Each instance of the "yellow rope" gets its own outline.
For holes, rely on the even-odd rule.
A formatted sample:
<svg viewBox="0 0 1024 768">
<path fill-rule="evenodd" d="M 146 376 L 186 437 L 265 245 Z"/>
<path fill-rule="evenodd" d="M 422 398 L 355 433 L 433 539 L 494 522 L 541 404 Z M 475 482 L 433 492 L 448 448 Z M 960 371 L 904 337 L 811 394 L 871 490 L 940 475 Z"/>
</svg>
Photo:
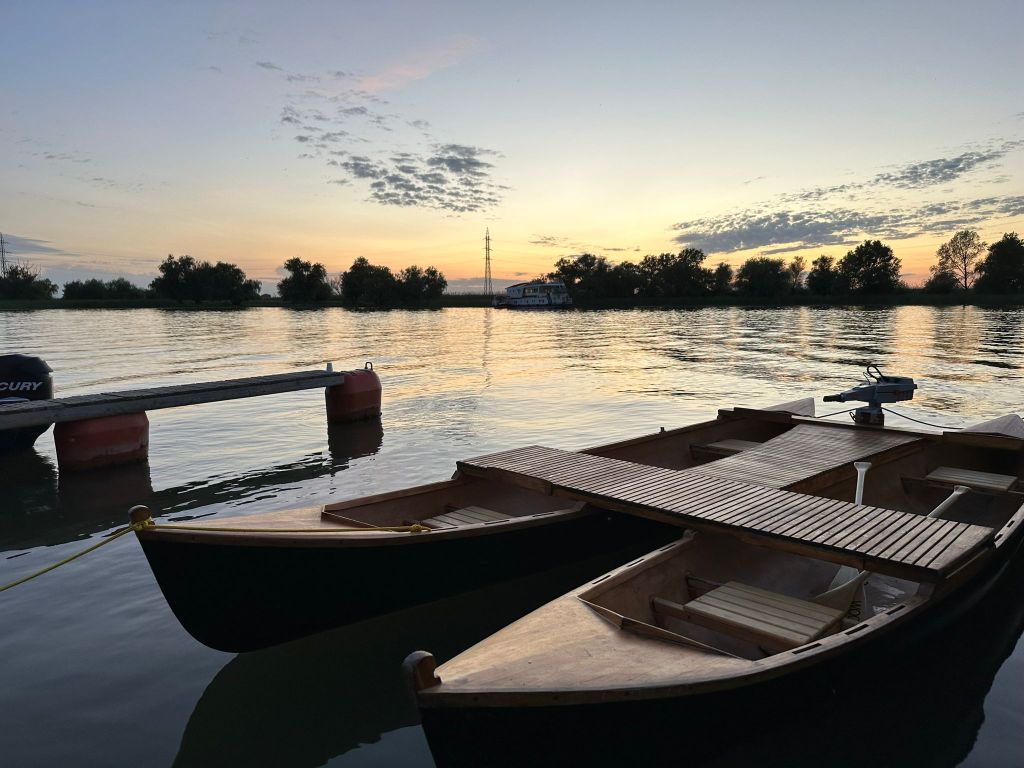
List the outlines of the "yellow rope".
<svg viewBox="0 0 1024 768">
<path fill-rule="evenodd" d="M 69 563 L 111 542 L 132 531 L 139 531 L 145 528 L 157 528 L 171 530 L 240 533 L 295 533 L 378 532 L 417 533 L 429 531 L 429 527 L 418 524 L 391 527 L 375 526 L 360 528 L 305 528 L 301 529 L 227 528 L 181 525 L 177 524 L 169 525 L 155 523 L 151 517 L 131 524 L 115 531 L 95 544 L 64 559 L 15 581 L 0 587 L 0 593 L 29 581 Z"/>
<path fill-rule="evenodd" d="M 418 524 L 403 526 L 374 526 L 343 528 L 270 528 L 212 527 L 175 524 L 160 524 L 152 523 L 144 527 L 168 530 L 179 530 L 209 532 L 240 533 L 337 533 L 341 532 L 350 533 L 372 533 L 381 532 L 418 533 L 432 530 L 431 528 Z"/>
<path fill-rule="evenodd" d="M 73 561 L 105 545 L 134 530 L 138 530 L 152 524 L 151 519 L 131 524 L 114 532 L 95 544 L 62 560 L 13 582 L 0 587 L 0 593 L 36 578 L 57 568 Z"/>
</svg>

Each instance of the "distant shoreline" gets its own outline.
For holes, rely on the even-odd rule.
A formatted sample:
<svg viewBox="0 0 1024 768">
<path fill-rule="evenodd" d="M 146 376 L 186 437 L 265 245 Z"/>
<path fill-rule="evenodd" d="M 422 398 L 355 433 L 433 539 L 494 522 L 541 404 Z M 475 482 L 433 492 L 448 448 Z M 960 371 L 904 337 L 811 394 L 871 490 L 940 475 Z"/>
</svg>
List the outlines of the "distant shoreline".
<svg viewBox="0 0 1024 768">
<path fill-rule="evenodd" d="M 913 290 L 895 295 L 869 296 L 820 296 L 800 295 L 772 299 L 733 295 L 701 297 L 610 299 L 590 302 L 577 298 L 574 309 L 581 310 L 624 309 L 683 309 L 725 306 L 780 308 L 797 306 L 820 307 L 877 307 L 914 305 L 931 306 L 952 306 L 1017 307 L 1024 306 L 1024 295 L 931 294 Z M 58 309 L 160 309 L 194 311 L 220 311 L 272 307 L 306 310 L 321 308 L 346 308 L 339 299 L 309 304 L 288 304 L 279 299 L 267 299 L 236 305 L 226 302 L 209 302 L 201 303 L 154 299 L 128 300 L 74 300 L 51 299 L 47 300 L 0 300 L 0 311 L 28 311 Z M 393 309 L 430 310 L 448 308 L 482 308 L 490 306 L 490 298 L 482 294 L 449 294 L 442 297 L 437 303 L 422 307 L 350 308 L 354 311 L 386 311 Z"/>
</svg>

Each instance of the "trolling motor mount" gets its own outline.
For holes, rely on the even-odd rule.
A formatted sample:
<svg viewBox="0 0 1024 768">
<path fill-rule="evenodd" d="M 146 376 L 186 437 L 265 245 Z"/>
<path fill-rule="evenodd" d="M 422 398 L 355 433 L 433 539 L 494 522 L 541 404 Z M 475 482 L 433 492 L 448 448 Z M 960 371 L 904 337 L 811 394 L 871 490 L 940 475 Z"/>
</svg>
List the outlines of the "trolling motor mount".
<svg viewBox="0 0 1024 768">
<path fill-rule="evenodd" d="M 917 387 L 912 377 L 890 376 L 883 375 L 878 366 L 873 364 L 866 366 L 864 383 L 839 394 L 824 396 L 823 402 L 838 402 L 861 401 L 869 404 L 858 408 L 853 412 L 853 420 L 857 425 L 884 426 L 884 413 L 880 404 L 911 400 Z"/>
</svg>

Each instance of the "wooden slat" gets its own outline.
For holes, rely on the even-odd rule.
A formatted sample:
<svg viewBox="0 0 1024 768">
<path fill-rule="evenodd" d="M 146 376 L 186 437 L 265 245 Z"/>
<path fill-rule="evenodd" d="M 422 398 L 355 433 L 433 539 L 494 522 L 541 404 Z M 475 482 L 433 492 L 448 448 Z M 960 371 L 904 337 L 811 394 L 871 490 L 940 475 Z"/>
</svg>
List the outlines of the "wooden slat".
<svg viewBox="0 0 1024 768">
<path fill-rule="evenodd" d="M 471 474 L 495 473 L 502 479 L 541 488 L 544 492 L 589 502 L 612 509 L 668 521 L 694 529 L 730 533 L 755 543 L 911 579 L 937 580 L 972 553 L 991 543 L 994 532 L 989 528 L 929 519 L 923 516 L 798 493 L 767 486 L 695 473 L 691 470 L 677 471 L 595 456 L 534 446 L 459 462 L 460 469 Z M 872 433 L 871 448 L 886 445 Z M 814 442 L 826 437 L 814 434 Z"/>
<path fill-rule="evenodd" d="M 0 405 L 0 430 L 120 415 L 204 403 L 274 394 L 307 389 L 328 387 L 340 384 L 344 381 L 345 373 L 316 370 L 290 372 L 272 375 L 115 392 Z"/>
</svg>

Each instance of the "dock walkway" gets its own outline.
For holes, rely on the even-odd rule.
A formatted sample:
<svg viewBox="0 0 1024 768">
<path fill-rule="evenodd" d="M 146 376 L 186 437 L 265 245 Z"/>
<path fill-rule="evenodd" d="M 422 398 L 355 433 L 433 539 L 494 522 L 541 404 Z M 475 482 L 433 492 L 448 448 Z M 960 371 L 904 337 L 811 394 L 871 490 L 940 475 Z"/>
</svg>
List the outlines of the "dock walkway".
<svg viewBox="0 0 1024 768">
<path fill-rule="evenodd" d="M 741 536 L 753 542 L 867 570 L 921 581 L 939 581 L 992 541 L 995 532 L 990 528 L 803 494 L 764 485 L 689 470 L 673 470 L 533 445 L 458 462 L 459 469 L 466 474 L 493 477 L 558 496 L 586 501 L 602 507 L 664 521 L 697 530 Z"/>
<path fill-rule="evenodd" d="M 184 384 L 162 387 L 85 395 L 0 405 L 0 430 L 12 429 L 138 413 L 160 409 L 340 385 L 345 380 L 345 373 L 320 370 L 306 370 L 269 375 L 212 382 Z"/>
</svg>

